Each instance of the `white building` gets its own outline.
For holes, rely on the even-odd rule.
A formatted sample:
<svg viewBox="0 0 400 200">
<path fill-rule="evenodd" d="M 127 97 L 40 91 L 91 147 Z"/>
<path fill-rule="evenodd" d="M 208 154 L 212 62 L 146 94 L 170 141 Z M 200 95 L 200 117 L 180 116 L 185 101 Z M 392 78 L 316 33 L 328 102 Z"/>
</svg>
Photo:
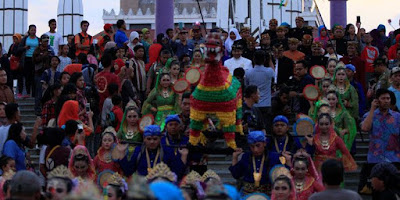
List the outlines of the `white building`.
<svg viewBox="0 0 400 200">
<path fill-rule="evenodd" d="M 81 31 L 80 24 L 83 19 L 83 7 L 82 0 L 59 0 L 58 4 L 57 17 L 57 32 L 61 34 L 66 42 L 66 37 L 70 34 L 76 35 L 77 34 Z"/>
<path fill-rule="evenodd" d="M 0 0 L 0 41 L 3 45 L 3 47 L 7 52 L 13 41 L 13 36 L 15 33 L 19 33 L 23 35 L 27 32 L 28 28 L 28 0 Z"/>
<path fill-rule="evenodd" d="M 295 26 L 295 18 L 300 15 L 304 18 L 307 25 L 316 26 L 322 24 L 318 11 L 319 10 L 313 9 L 313 0 L 284 0 L 282 7 L 281 0 L 200 0 L 200 5 L 201 9 L 207 29 L 210 29 L 216 26 L 223 28 L 224 30 L 228 30 L 233 27 L 248 26 L 256 35 L 257 29 L 259 33 L 268 28 L 269 20 L 273 18 L 277 19 L 279 23 L 286 22 Z M 146 28 L 155 29 L 155 17 L 154 0 L 121 0 L 121 9 L 117 13 L 113 10 L 109 11 L 103 10 L 103 17 L 104 23 L 110 23 L 115 24 L 118 19 L 124 19 L 127 25 L 127 29 L 137 29 Z M 185 26 L 190 28 L 194 22 L 202 22 L 197 2 L 192 0 L 175 0 L 174 18 L 174 22 L 177 28 L 179 23 L 184 23 Z"/>
</svg>

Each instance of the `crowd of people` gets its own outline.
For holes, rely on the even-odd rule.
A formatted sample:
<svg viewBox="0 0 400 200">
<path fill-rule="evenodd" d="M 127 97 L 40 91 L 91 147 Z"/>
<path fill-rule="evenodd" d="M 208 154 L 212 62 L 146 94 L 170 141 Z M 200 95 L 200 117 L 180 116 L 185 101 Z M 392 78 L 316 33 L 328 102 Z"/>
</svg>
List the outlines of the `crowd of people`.
<svg viewBox="0 0 400 200">
<path fill-rule="evenodd" d="M 249 27 L 227 29 L 213 28 L 208 34 L 218 35 L 218 48 L 207 50 L 206 30 L 196 23 L 188 30 L 184 28 L 169 29 L 153 38 L 147 28 L 129 32 L 123 19 L 114 24 L 104 24 L 104 31 L 96 38 L 88 34 L 89 21 L 81 21 L 81 33 L 68 36 L 66 44 L 56 29 L 56 19 L 49 20 L 49 32 L 37 37 L 35 25 L 30 25 L 27 34 L 13 34 L 14 42 L 6 52 L 2 46 L 0 62 L 0 137 L 1 199 L 161 199 L 239 199 L 253 197 L 276 200 L 337 199 L 360 200 L 360 194 L 372 196 L 374 200 L 398 199 L 400 195 L 398 168 L 400 164 L 400 29 L 387 34 L 383 24 L 368 33 L 359 24 L 335 25 L 330 31 L 326 26 L 314 27 L 305 26 L 303 17 L 297 17 L 295 27 L 271 19 L 269 28 L 256 37 L 251 36 Z M 180 84 L 199 77 L 206 71 L 210 72 L 207 51 L 213 51 L 221 55 L 216 57 L 229 75 L 224 87 L 230 87 L 234 81 L 240 82 L 241 88 L 238 102 L 243 102 L 235 115 L 241 118 L 244 135 L 236 134 L 237 148 L 218 151 L 218 138 L 221 133 L 218 117 L 208 116 L 203 125 L 193 120 L 193 93 L 199 81 L 189 82 L 190 87 L 180 88 Z M 235 186 L 224 184 L 218 174 L 208 168 L 209 154 L 229 155 L 232 161 L 229 171 L 238 182 Z M 34 111 L 37 117 L 31 134 L 27 134 L 22 123 L 17 100 L 33 96 L 35 100 Z M 356 151 L 356 135 L 368 131 L 369 145 L 366 165 L 358 166 L 354 159 L 360 153 Z M 358 192 L 344 189 L 344 172 L 353 171 L 361 168 Z M 191 145 L 191 130 L 193 126 L 204 126 L 202 134 L 207 142 L 201 140 L 197 146 Z M 40 147 L 39 169 L 35 169 L 27 149 Z M 216 91 L 202 86 L 204 93 Z"/>
</svg>

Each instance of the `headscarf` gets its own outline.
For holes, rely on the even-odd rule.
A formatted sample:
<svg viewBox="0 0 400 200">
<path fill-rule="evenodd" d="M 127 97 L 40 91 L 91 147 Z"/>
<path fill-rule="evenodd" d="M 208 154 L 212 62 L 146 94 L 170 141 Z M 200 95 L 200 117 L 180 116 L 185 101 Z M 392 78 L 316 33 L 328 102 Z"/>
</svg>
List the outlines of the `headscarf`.
<svg viewBox="0 0 400 200">
<path fill-rule="evenodd" d="M 158 181 L 150 184 L 150 189 L 154 194 L 155 197 L 159 200 L 184 200 L 183 194 L 179 188 L 173 184 L 169 182 L 163 181 Z"/>
<path fill-rule="evenodd" d="M 229 32 L 228 37 L 225 42 L 225 49 L 229 52 L 233 51 L 232 50 L 232 46 L 235 40 L 236 41 L 241 39 L 241 37 L 237 29 L 236 28 L 232 28 Z M 230 35 L 232 32 L 236 35 L 236 39 L 234 40 L 233 41 L 230 37 Z"/>
<path fill-rule="evenodd" d="M 248 139 L 248 144 L 253 144 L 259 142 L 265 142 L 266 140 L 266 138 L 264 132 L 260 131 L 252 131 L 248 134 L 247 141 Z"/>
<path fill-rule="evenodd" d="M 127 114 L 130 111 L 134 110 L 139 115 L 140 113 L 136 104 L 132 101 L 133 102 L 130 102 L 126 105 L 123 117 L 121 122 L 119 131 L 117 132 L 121 132 L 126 133 L 127 131 L 127 127 L 128 125 L 126 120 Z"/>
<path fill-rule="evenodd" d="M 12 36 L 15 37 L 16 37 L 18 41 L 16 42 L 19 43 L 20 43 L 22 38 L 21 34 L 17 33 L 16 33 Z"/>
<path fill-rule="evenodd" d="M 109 49 L 114 48 L 117 46 L 115 42 L 114 41 L 110 41 L 106 43 L 104 49 L 105 50 Z"/>
<path fill-rule="evenodd" d="M 346 68 L 341 66 L 338 66 L 338 64 L 335 70 L 334 75 L 332 79 L 333 80 L 332 85 L 333 83 L 336 87 L 337 85 L 336 75 L 339 70 L 344 70 L 344 72 Z M 350 84 L 349 78 L 348 80 L 347 75 L 344 81 L 345 83 L 345 90 L 346 92 L 351 85 Z"/>
<path fill-rule="evenodd" d="M 160 126 L 156 125 L 148 125 L 150 126 L 146 126 L 144 130 L 144 137 L 153 136 L 161 136 L 161 131 Z"/>
<path fill-rule="evenodd" d="M 68 100 L 63 105 L 58 117 L 58 125 L 60 128 L 69 120 L 79 120 L 79 102 L 74 100 Z"/>
<path fill-rule="evenodd" d="M 130 34 L 128 47 L 133 51 L 135 46 L 140 45 L 144 46 L 143 45 L 143 44 L 140 43 L 139 37 L 139 33 L 135 31 L 131 32 Z M 132 44 L 132 43 L 134 39 L 136 39 L 139 41 L 135 44 Z"/>
<path fill-rule="evenodd" d="M 89 178 L 95 177 L 94 176 L 95 174 L 94 163 L 86 147 L 82 145 L 78 145 L 73 149 L 69 162 L 68 167 L 70 171 L 75 177 L 77 176 L 77 172 L 75 171 L 74 164 L 74 157 L 77 155 L 81 154 L 87 156 L 89 161 L 88 160 L 88 165 L 87 174 Z"/>
</svg>

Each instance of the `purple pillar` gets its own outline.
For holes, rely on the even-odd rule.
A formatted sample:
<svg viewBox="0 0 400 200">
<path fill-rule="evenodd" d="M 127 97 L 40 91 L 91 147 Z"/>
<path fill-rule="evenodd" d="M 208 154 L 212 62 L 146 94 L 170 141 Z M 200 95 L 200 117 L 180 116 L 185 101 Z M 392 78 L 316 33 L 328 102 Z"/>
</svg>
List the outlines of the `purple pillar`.
<svg viewBox="0 0 400 200">
<path fill-rule="evenodd" d="M 342 25 L 344 28 L 347 24 L 347 0 L 330 0 L 330 23 L 331 27 L 336 24 Z"/>
<path fill-rule="evenodd" d="M 165 31 L 169 28 L 174 28 L 174 0 L 156 0 L 156 15 L 155 13 L 156 21 L 155 23 L 156 27 L 156 34 L 163 33 L 165 34 Z"/>
</svg>

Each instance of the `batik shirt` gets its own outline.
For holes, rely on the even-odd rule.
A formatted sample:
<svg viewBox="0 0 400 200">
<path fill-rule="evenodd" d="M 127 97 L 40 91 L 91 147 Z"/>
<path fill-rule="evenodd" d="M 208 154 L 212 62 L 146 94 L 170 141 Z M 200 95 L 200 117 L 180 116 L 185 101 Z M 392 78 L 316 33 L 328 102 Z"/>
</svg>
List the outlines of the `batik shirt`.
<svg viewBox="0 0 400 200">
<path fill-rule="evenodd" d="M 383 115 L 379 109 L 374 111 L 372 126 L 370 133 L 370 141 L 368 155 L 367 159 L 369 163 L 392 162 L 400 162 L 400 144 L 399 140 L 400 126 L 400 113 L 389 110 L 387 114 Z M 369 112 L 364 115 L 364 119 L 368 116 Z"/>
</svg>

